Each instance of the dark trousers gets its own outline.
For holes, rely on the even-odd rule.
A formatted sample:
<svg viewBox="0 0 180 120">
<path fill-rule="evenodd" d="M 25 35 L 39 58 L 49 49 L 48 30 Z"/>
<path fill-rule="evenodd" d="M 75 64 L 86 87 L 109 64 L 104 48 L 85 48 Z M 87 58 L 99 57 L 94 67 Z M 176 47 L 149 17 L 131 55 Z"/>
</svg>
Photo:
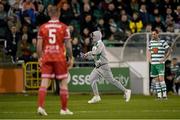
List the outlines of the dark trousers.
<svg viewBox="0 0 180 120">
<path fill-rule="evenodd" d="M 177 95 L 180 87 L 180 83 L 175 83 L 175 88 Z"/>
<path fill-rule="evenodd" d="M 169 91 L 173 92 L 173 80 L 165 80 L 167 89 L 167 92 L 171 92 Z"/>
</svg>

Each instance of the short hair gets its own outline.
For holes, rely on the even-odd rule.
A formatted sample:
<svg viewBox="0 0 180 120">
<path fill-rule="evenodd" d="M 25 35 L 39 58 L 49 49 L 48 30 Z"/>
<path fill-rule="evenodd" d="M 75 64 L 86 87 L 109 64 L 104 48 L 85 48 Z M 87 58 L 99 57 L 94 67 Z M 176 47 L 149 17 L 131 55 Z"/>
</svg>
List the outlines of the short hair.
<svg viewBox="0 0 180 120">
<path fill-rule="evenodd" d="M 58 9 L 56 6 L 53 6 L 49 8 L 48 11 L 48 15 L 51 17 L 56 16 L 57 18 L 59 10 Z"/>
<path fill-rule="evenodd" d="M 166 60 L 165 63 L 166 65 L 171 64 L 171 61 L 170 60 Z"/>
<path fill-rule="evenodd" d="M 152 32 L 157 32 L 155 33 L 159 34 L 159 30 L 157 29 L 153 29 Z"/>
<path fill-rule="evenodd" d="M 177 58 L 175 57 L 171 60 L 177 60 Z"/>
</svg>

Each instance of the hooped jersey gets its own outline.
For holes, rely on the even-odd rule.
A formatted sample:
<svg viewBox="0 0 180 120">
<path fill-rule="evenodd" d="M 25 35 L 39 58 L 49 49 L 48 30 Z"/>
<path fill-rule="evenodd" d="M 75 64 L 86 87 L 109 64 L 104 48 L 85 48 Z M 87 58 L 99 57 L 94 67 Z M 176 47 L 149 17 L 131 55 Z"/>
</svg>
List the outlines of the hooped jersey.
<svg viewBox="0 0 180 120">
<path fill-rule="evenodd" d="M 64 61 L 66 60 L 65 53 L 65 46 L 64 44 L 65 40 L 69 40 L 70 38 L 70 33 L 68 27 L 64 24 L 58 20 L 51 20 L 41 26 L 38 33 L 38 39 L 42 39 L 43 41 L 42 49 L 43 49 L 42 57 L 42 61 L 51 61 L 49 62 L 58 61 Z"/>
<path fill-rule="evenodd" d="M 164 40 L 151 40 L 149 43 L 149 49 L 151 53 L 151 57 L 152 61 L 151 64 L 159 64 L 162 59 L 164 59 L 166 52 L 166 50 L 170 47 L 166 41 Z"/>
</svg>

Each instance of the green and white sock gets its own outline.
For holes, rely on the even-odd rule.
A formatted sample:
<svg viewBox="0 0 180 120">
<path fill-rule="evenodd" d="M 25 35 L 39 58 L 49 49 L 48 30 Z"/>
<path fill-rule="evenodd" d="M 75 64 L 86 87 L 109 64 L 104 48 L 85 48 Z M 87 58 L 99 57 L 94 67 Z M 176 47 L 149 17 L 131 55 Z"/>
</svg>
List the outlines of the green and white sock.
<svg viewBox="0 0 180 120">
<path fill-rule="evenodd" d="M 160 84 L 162 92 L 162 97 L 167 97 L 167 90 L 166 86 L 165 81 L 161 81 Z"/>
<path fill-rule="evenodd" d="M 162 98 L 161 86 L 160 86 L 159 82 L 156 82 L 155 85 L 157 96 L 158 98 Z"/>
<path fill-rule="evenodd" d="M 150 87 L 150 92 L 154 94 L 156 93 L 155 85 L 155 81 L 156 80 L 152 79 Z"/>
</svg>

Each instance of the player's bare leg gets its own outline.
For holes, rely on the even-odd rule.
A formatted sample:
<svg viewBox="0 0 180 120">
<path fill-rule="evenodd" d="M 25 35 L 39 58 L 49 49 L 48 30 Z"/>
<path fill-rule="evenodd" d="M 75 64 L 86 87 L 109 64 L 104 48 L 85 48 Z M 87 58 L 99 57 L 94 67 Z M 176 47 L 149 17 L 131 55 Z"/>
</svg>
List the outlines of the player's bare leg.
<svg viewBox="0 0 180 120">
<path fill-rule="evenodd" d="M 73 115 L 73 111 L 72 113 L 67 107 L 68 100 L 69 96 L 68 87 L 67 79 L 63 79 L 65 80 L 61 80 L 60 85 L 59 83 L 60 87 L 60 92 L 59 96 L 60 94 L 61 103 L 61 107 L 60 114 L 63 115 Z"/>
<path fill-rule="evenodd" d="M 49 79 L 45 78 L 43 78 L 41 82 L 41 85 L 38 92 L 38 106 L 37 113 L 41 115 L 47 116 L 48 115 L 45 110 L 44 107 L 45 103 L 45 99 L 47 91 L 47 88 L 49 83 Z"/>
</svg>

